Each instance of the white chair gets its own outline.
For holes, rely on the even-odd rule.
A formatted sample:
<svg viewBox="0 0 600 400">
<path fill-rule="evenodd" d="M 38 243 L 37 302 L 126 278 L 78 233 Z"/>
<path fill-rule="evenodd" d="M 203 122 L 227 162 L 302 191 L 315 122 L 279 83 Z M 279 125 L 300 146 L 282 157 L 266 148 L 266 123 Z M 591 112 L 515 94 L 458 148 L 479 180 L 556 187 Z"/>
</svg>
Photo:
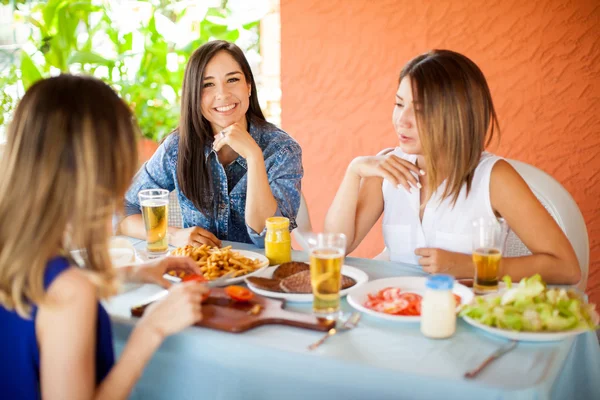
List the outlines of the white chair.
<svg viewBox="0 0 600 400">
<path fill-rule="evenodd" d="M 575 201 L 569 193 L 561 184 L 548 174 L 533 166 L 520 161 L 506 159 L 526 182 L 532 191 L 561 228 L 569 240 L 576 254 L 580 266 L 581 278 L 576 287 L 585 291 L 589 270 L 589 239 L 584 219 Z M 531 254 L 529 250 L 514 233 L 510 230 L 504 252 L 507 257 Z"/>
<path fill-rule="evenodd" d="M 580 290 L 585 290 L 587 283 L 589 268 L 589 240 L 584 219 L 576 203 L 569 193 L 561 184 L 548 174 L 533 166 L 520 161 L 506 159 L 522 177 L 535 195 L 564 232 L 574 249 L 580 266 L 581 278 L 577 286 Z M 512 257 L 532 254 L 529 250 L 511 229 L 505 247 L 505 256 Z M 389 260 L 389 252 L 385 247 L 382 252 L 373 259 L 379 260 Z"/>
<path fill-rule="evenodd" d="M 181 228 L 183 227 L 182 213 L 178 199 L 177 192 L 175 191 L 171 191 L 169 197 L 169 203 L 168 222 L 168 226 L 172 227 Z"/>
<path fill-rule="evenodd" d="M 308 250 L 308 244 L 304 234 L 312 231 L 312 227 L 311 223 L 308 209 L 306 201 L 302 193 L 301 194 L 300 205 L 296 219 L 297 227 L 292 231 L 292 235 L 296 242 L 300 245 L 303 250 Z"/>
</svg>

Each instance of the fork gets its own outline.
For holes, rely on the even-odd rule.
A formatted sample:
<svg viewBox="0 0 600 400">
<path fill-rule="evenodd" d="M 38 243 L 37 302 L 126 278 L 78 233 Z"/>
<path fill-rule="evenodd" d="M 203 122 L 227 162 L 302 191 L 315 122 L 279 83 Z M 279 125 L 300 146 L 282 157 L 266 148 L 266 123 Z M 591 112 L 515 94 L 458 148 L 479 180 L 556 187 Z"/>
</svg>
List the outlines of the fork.
<svg viewBox="0 0 600 400">
<path fill-rule="evenodd" d="M 486 367 L 492 362 L 512 350 L 516 347 L 518 342 L 516 340 L 512 340 L 510 343 L 498 349 L 487 358 L 476 368 L 472 370 L 465 373 L 464 376 L 466 378 L 470 378 L 470 379 L 474 378 Z"/>
<path fill-rule="evenodd" d="M 307 347 L 309 350 L 313 350 L 320 346 L 323 343 L 330 337 L 341 331 L 346 331 L 351 329 L 357 326 L 361 318 L 361 313 L 355 312 L 348 317 L 339 328 L 332 328 L 320 339 L 314 343 Z"/>
</svg>

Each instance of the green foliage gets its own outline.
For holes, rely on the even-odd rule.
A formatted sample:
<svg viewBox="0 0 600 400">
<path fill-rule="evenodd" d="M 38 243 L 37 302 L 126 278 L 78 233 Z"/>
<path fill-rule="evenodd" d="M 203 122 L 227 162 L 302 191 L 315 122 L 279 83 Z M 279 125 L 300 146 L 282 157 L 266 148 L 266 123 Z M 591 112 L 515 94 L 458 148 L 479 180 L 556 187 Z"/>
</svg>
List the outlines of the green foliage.
<svg viewBox="0 0 600 400">
<path fill-rule="evenodd" d="M 113 9 L 110 1 L 88 0 L 51 0 L 24 5 L 19 1 L 14 2 L 1 0 L 20 10 L 20 17 L 32 28 L 28 43 L 21 52 L 17 69 L 12 62 L 0 72 L 0 83 L 2 87 L 15 86 L 25 90 L 37 80 L 60 72 L 82 73 L 91 74 L 109 83 L 130 105 L 135 114 L 144 136 L 158 141 L 178 125 L 180 93 L 186 62 L 193 51 L 208 40 L 221 39 L 235 42 L 240 36 L 240 31 L 252 31 L 258 39 L 258 21 L 251 21 L 241 26 L 230 26 L 228 17 L 232 14 L 229 9 L 220 7 L 207 9 L 205 17 L 195 25 L 188 43 L 175 43 L 168 38 L 181 37 L 176 30 L 186 13 L 187 7 L 177 7 L 177 2 L 167 1 L 139 1 L 139 7 L 149 9 L 149 18 L 134 29 L 122 29 L 123 16 Z M 0 112 L 9 113 L 16 102 L 14 97 L 0 92 Z M 257 49 L 258 42 L 250 47 Z M 0 125 L 6 122 L 0 119 Z"/>
</svg>

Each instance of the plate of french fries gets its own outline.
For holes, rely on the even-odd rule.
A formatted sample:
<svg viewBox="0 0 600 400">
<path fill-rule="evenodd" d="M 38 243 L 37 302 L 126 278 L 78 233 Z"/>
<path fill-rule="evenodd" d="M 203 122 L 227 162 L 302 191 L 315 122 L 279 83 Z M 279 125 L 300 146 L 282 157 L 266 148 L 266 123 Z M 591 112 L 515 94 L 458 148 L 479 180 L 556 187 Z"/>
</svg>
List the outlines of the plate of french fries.
<svg viewBox="0 0 600 400">
<path fill-rule="evenodd" d="M 231 278 L 224 281 L 223 285 L 228 285 L 243 282 L 244 279 L 259 273 L 269 265 L 269 260 L 263 255 L 252 251 L 232 249 L 232 245 L 221 248 L 213 247 L 205 245 L 198 247 L 188 245 L 175 249 L 170 254 L 174 256 L 186 256 L 192 258 L 199 267 L 205 278 L 210 281 L 219 278 L 224 275 L 231 273 Z"/>
</svg>

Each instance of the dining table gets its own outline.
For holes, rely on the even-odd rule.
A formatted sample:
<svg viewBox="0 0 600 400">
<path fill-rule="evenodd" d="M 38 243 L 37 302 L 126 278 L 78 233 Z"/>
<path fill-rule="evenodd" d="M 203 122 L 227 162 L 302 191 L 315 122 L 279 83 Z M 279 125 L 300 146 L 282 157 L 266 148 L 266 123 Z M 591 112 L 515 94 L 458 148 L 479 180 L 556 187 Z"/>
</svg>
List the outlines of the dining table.
<svg viewBox="0 0 600 400">
<path fill-rule="evenodd" d="M 278 325 L 261 326 L 242 333 L 231 333 L 194 326 L 168 337 L 150 360 L 131 395 L 131 399 L 225 399 L 229 400 L 362 399 L 512 399 L 600 399 L 600 346 L 595 332 L 591 331 L 554 342 L 519 342 L 516 348 L 492 363 L 473 379 L 467 379 L 464 375 L 509 341 L 504 338 L 491 335 L 458 319 L 455 335 L 446 339 L 429 339 L 421 333 L 419 324 L 386 320 L 364 313 L 357 327 L 335 335 L 315 350 L 309 350 L 308 346 L 323 336 L 323 332 Z M 121 293 L 103 303 L 111 317 L 116 358 L 121 354 L 138 320 L 129 313 L 132 307 L 143 303 L 163 289 L 154 284 L 126 285 Z M 427 275 L 419 266 L 346 256 L 344 264 L 363 270 L 371 280 L 394 277 Z M 296 312 L 312 313 L 311 303 L 286 303 L 285 308 Z M 222 242 L 235 248 L 264 254 L 264 250 L 245 243 Z M 136 250 L 143 254 L 146 245 L 145 241 L 128 237 Z M 308 261 L 308 253 L 293 250 L 293 261 Z M 343 298 L 340 304 L 343 312 L 355 311 Z"/>
</svg>

